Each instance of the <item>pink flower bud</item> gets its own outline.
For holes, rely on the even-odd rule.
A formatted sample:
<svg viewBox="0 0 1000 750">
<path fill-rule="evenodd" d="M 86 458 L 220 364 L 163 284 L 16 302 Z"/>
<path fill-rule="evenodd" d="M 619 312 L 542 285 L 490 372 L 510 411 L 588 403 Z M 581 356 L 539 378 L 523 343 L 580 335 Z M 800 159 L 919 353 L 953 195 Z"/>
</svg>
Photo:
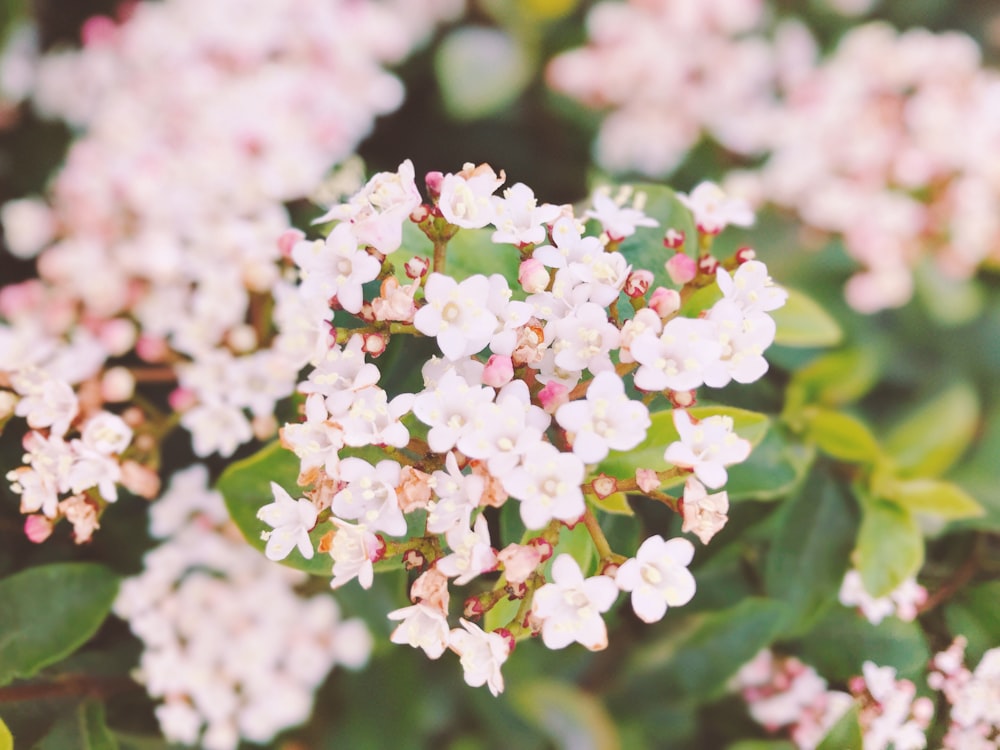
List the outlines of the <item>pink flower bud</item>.
<svg viewBox="0 0 1000 750">
<path fill-rule="evenodd" d="M 644 269 L 638 269 L 631 272 L 627 278 L 624 286 L 624 290 L 627 296 L 631 298 L 637 298 L 643 296 L 649 289 L 653 281 L 654 277 L 651 271 Z"/>
<path fill-rule="evenodd" d="M 136 343 L 136 351 L 139 357 L 145 361 L 153 363 L 164 361 L 169 353 L 169 348 L 164 338 L 154 336 L 142 335 Z"/>
<path fill-rule="evenodd" d="M 489 359 L 482 373 L 482 380 L 483 384 L 497 388 L 504 386 L 513 379 L 513 365 L 511 357 L 507 356 L 494 354 Z"/>
<path fill-rule="evenodd" d="M 472 596 L 465 600 L 463 607 L 463 616 L 469 620 L 476 621 L 480 619 L 484 613 L 483 604 L 477 596 Z"/>
<path fill-rule="evenodd" d="M 639 468 L 636 472 L 635 476 L 637 484 L 640 490 L 647 493 L 658 490 L 661 485 L 661 482 L 655 471 L 651 469 Z"/>
<path fill-rule="evenodd" d="M 675 290 L 668 289 L 664 287 L 658 287 L 652 292 L 647 306 L 663 319 L 675 313 L 680 309 L 681 301 L 679 293 Z"/>
<path fill-rule="evenodd" d="M 128 320 L 121 318 L 114 318 L 101 323 L 98 332 L 98 337 L 105 350 L 112 356 L 121 356 L 128 352 L 136 342 L 137 333 L 135 324 Z"/>
<path fill-rule="evenodd" d="M 533 544 L 523 545 L 512 543 L 497 554 L 498 560 L 503 564 L 506 580 L 511 583 L 524 583 L 543 560 L 541 549 Z"/>
<path fill-rule="evenodd" d="M 684 231 L 670 228 L 666 230 L 663 242 L 664 246 L 669 249 L 679 249 L 684 243 L 686 237 Z"/>
<path fill-rule="evenodd" d="M 415 579 L 410 589 L 410 598 L 413 603 L 421 602 L 447 612 L 449 600 L 448 578 L 435 567 L 431 567 Z"/>
<path fill-rule="evenodd" d="M 125 460 L 121 466 L 121 484 L 130 492 L 140 497 L 151 500 L 159 494 L 161 483 L 158 473 L 133 460 Z"/>
<path fill-rule="evenodd" d="M 705 274 L 714 276 L 719 265 L 718 261 L 712 255 L 704 255 L 699 258 L 698 265 L 699 271 Z"/>
<path fill-rule="evenodd" d="M 37 544 L 43 542 L 52 534 L 53 528 L 53 523 L 43 515 L 37 514 L 35 515 L 29 515 L 25 520 L 24 529 L 26 537 L 32 542 Z"/>
<path fill-rule="evenodd" d="M 430 260 L 422 256 L 415 256 L 405 263 L 404 267 L 407 277 L 414 280 L 422 278 L 428 271 L 430 264 Z"/>
<path fill-rule="evenodd" d="M 617 491 L 617 478 L 601 473 L 591 484 L 592 488 L 597 496 L 602 500 Z"/>
<path fill-rule="evenodd" d="M 678 285 L 683 285 L 694 279 L 697 275 L 698 267 L 693 258 L 682 252 L 678 252 L 664 264 L 668 274 L 673 282 Z"/>
<path fill-rule="evenodd" d="M 255 438 L 261 441 L 266 441 L 276 436 L 279 426 L 276 417 L 272 414 L 263 414 L 261 415 L 255 415 L 251 420 L 251 427 Z"/>
<path fill-rule="evenodd" d="M 426 174 L 425 178 L 425 182 L 428 192 L 432 199 L 437 199 L 440 195 L 441 190 L 444 177 L 443 173 L 439 171 L 431 171 Z"/>
<path fill-rule="evenodd" d="M 298 229 L 292 228 L 283 232 L 278 238 L 277 245 L 282 258 L 291 259 L 291 254 L 295 244 L 305 239 L 305 233 Z"/>
<path fill-rule="evenodd" d="M 549 272 L 540 261 L 534 258 L 528 258 L 520 263 L 518 274 L 518 281 L 526 292 L 531 293 L 536 293 L 544 291 L 547 287 L 550 281 Z"/>
<path fill-rule="evenodd" d="M 550 380 L 539 392 L 538 397 L 543 409 L 550 414 L 554 414 L 557 409 L 563 404 L 568 402 L 569 389 L 564 385 L 554 380 Z"/>
<path fill-rule="evenodd" d="M 367 333 L 362 335 L 362 350 L 374 358 L 379 356 L 386 350 L 387 342 L 385 335 L 378 333 Z"/>
<path fill-rule="evenodd" d="M 81 28 L 81 40 L 84 46 L 98 46 L 109 43 L 115 39 L 117 28 L 113 20 L 105 16 L 97 15 L 86 19 Z"/>
<path fill-rule="evenodd" d="M 193 390 L 179 387 L 173 390 L 168 397 L 168 402 L 172 410 L 178 412 L 183 412 L 193 407 L 197 402 L 197 396 Z"/>
<path fill-rule="evenodd" d="M 738 249 L 735 256 L 737 263 L 741 264 L 757 258 L 756 253 L 754 249 L 748 246 L 745 246 Z"/>
</svg>

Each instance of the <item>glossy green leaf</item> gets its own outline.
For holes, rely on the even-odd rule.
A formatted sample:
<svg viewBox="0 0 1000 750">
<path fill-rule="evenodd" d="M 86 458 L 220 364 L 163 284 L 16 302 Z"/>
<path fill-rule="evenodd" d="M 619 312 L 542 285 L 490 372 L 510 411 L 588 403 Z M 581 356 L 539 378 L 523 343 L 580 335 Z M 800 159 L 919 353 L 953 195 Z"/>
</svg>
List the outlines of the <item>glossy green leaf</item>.
<svg viewBox="0 0 1000 750">
<path fill-rule="evenodd" d="M 877 352 L 869 347 L 849 347 L 821 355 L 794 373 L 788 387 L 787 401 L 790 409 L 794 411 L 811 404 L 833 407 L 842 406 L 856 401 L 867 393 L 877 382 L 880 372 L 880 361 Z"/>
<path fill-rule="evenodd" d="M 0 750 L 13 750 L 13 738 L 9 729 L 2 719 L 0 717 Z"/>
<path fill-rule="evenodd" d="M 596 573 L 596 569 L 599 561 L 592 537 L 583 523 L 578 523 L 571 529 L 561 528 L 558 542 L 555 546 L 552 557 L 544 564 L 543 572 L 547 579 L 551 581 L 551 567 L 556 557 L 564 553 L 569 554 L 575 559 L 584 575 L 588 576 Z"/>
<path fill-rule="evenodd" d="M 848 414 L 819 407 L 810 407 L 804 415 L 806 427 L 806 437 L 817 445 L 820 450 L 834 458 L 844 461 L 867 464 L 872 463 L 877 459 L 881 452 L 878 442 L 866 425 L 858 419 Z"/>
<path fill-rule="evenodd" d="M 770 597 L 787 602 L 793 617 L 791 621 L 795 633 L 809 625 L 825 607 L 836 602 L 839 589 L 846 571 L 857 528 L 856 509 L 846 496 L 844 488 L 826 471 L 815 471 L 793 500 L 781 508 L 782 518 L 768 555 L 765 571 L 765 587 Z"/>
<path fill-rule="evenodd" d="M 623 492 L 616 492 L 603 498 L 591 495 L 587 498 L 598 508 L 607 513 L 622 515 L 634 515 L 634 512 L 628 503 L 626 494 Z"/>
<path fill-rule="evenodd" d="M 506 597 L 501 600 L 488 611 L 486 613 L 483 619 L 483 627 L 486 631 L 490 631 L 500 628 L 509 626 L 516 616 L 523 601 L 519 599 L 512 600 Z"/>
<path fill-rule="evenodd" d="M 912 513 L 924 513 L 950 520 L 975 517 L 983 515 L 984 509 L 973 497 L 952 482 L 934 479 L 912 479 L 888 482 L 882 489 L 883 496 L 905 508 Z"/>
<path fill-rule="evenodd" d="M 30 677 L 46 666 L 58 662 L 82 646 L 98 629 L 109 613 L 118 589 L 118 577 L 104 566 L 93 563 L 55 563 L 25 570 L 0 581 L 0 686 L 18 678 Z"/>
<path fill-rule="evenodd" d="M 891 431 L 884 442 L 885 450 L 894 460 L 900 475 L 906 477 L 938 477 L 953 466 L 970 445 L 976 433 L 980 417 L 979 399 L 975 390 L 968 383 L 957 383 L 923 404 L 910 414 Z"/>
<path fill-rule="evenodd" d="M 725 486 L 730 501 L 752 500 L 772 500 L 784 498 L 802 481 L 814 461 L 816 452 L 813 446 L 790 438 L 782 425 L 773 424 L 760 444 L 755 447 L 747 461 L 728 468 L 728 480 Z"/>
<path fill-rule="evenodd" d="M 945 619 L 952 636 L 962 635 L 968 640 L 966 664 L 972 669 L 986 651 L 1000 644 L 1000 580 L 966 587 L 945 608 Z"/>
<path fill-rule="evenodd" d="M 511 687 L 509 698 L 511 704 L 523 719 L 542 730 L 558 747 L 568 750 L 617 750 L 621 745 L 614 722 L 603 704 L 593 695 L 570 683 L 541 679 Z"/>
<path fill-rule="evenodd" d="M 679 436 L 674 423 L 672 409 L 651 414 L 651 424 L 645 440 L 630 452 L 613 452 L 597 466 L 597 471 L 622 479 L 633 477 L 637 468 L 647 468 L 661 471 L 669 467 L 663 456 L 668 445 L 678 440 Z M 714 415 L 729 416 L 733 421 L 734 431 L 756 447 L 764 438 L 772 421 L 767 415 L 752 411 L 729 406 L 699 406 L 686 410 L 692 417 L 699 420 Z"/>
<path fill-rule="evenodd" d="M 917 521 L 910 512 L 896 504 L 882 499 L 873 498 L 862 501 L 862 519 L 855 550 L 852 555 L 853 564 L 860 571 L 866 590 L 875 598 L 883 597 L 899 586 L 905 579 L 916 575 L 923 563 L 924 551 L 923 537 Z"/>
<path fill-rule="evenodd" d="M 71 712 L 59 719 L 48 734 L 35 746 L 36 750 L 63 750 L 70 748 L 81 750 L 116 750 L 119 746 L 115 736 L 106 725 L 103 705 L 95 700 L 87 700 L 80 704 Z"/>
<path fill-rule="evenodd" d="M 815 750 L 860 750 L 863 746 L 863 738 L 857 706 L 852 706 L 833 726 Z"/>
<path fill-rule="evenodd" d="M 786 288 L 789 294 L 785 305 L 771 313 L 777 325 L 775 344 L 791 347 L 825 347 L 837 345 L 843 339 L 843 333 L 837 321 L 816 302 L 801 291 Z"/>
</svg>

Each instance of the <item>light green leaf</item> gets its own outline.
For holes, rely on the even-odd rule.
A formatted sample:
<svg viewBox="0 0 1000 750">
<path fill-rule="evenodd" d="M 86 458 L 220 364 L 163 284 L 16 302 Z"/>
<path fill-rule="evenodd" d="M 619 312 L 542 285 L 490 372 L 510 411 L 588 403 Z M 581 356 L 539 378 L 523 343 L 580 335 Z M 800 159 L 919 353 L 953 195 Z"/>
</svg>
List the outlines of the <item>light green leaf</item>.
<svg viewBox="0 0 1000 750">
<path fill-rule="evenodd" d="M 875 598 L 886 596 L 908 578 L 917 574 L 923 562 L 924 544 L 920 527 L 912 514 L 895 503 L 876 498 L 862 500 L 862 520 L 856 547 L 852 555 L 853 564 L 860 571 L 866 590 Z"/>
<path fill-rule="evenodd" d="M 117 740 L 106 724 L 103 704 L 95 700 L 87 700 L 80 704 L 71 712 L 59 719 L 48 734 L 35 746 L 35 750 L 62 750 L 70 748 L 81 750 L 116 750 L 119 746 Z"/>
<path fill-rule="evenodd" d="M 530 56 L 522 45 L 502 29 L 479 26 L 464 26 L 452 31 L 438 44 L 434 62 L 437 79 L 445 108 L 452 117 L 462 120 L 473 120 L 494 114 L 514 102 L 530 80 L 533 67 Z"/>
<path fill-rule="evenodd" d="M 913 479 L 887 482 L 881 492 L 882 496 L 900 505 L 912 513 L 926 513 L 950 520 L 980 516 L 984 514 L 984 509 L 974 498 L 954 483 L 942 480 L 930 479 Z"/>
<path fill-rule="evenodd" d="M 490 609 L 486 613 L 483 619 L 483 627 L 485 631 L 490 631 L 500 628 L 508 627 L 517 615 L 522 603 L 520 599 L 512 599 L 505 597 Z"/>
<path fill-rule="evenodd" d="M 952 467 L 967 449 L 975 436 L 980 418 L 979 399 L 975 390 L 968 383 L 957 383 L 923 404 L 910 414 L 890 432 L 884 443 L 887 453 L 894 459 L 899 475 L 905 477 L 938 477 Z"/>
<path fill-rule="evenodd" d="M 833 407 L 842 406 L 856 401 L 867 393 L 877 382 L 880 372 L 880 357 L 872 347 L 850 347 L 821 355 L 794 373 L 789 384 L 786 401 L 788 410 L 793 412 L 811 404 Z"/>
<path fill-rule="evenodd" d="M 55 563 L 25 570 L 0 581 L 0 686 L 19 678 L 31 677 L 41 669 L 64 658 L 78 649 L 96 632 L 109 613 L 118 589 L 118 579 L 108 568 L 94 563 Z"/>
<path fill-rule="evenodd" d="M 543 568 L 543 572 L 547 579 L 551 581 L 551 566 L 558 555 L 565 553 L 571 555 L 578 564 L 585 577 L 595 574 L 599 562 L 593 540 L 584 523 L 578 523 L 571 529 L 561 528 L 558 541 L 554 549 L 552 557 L 546 562 Z"/>
<path fill-rule="evenodd" d="M 856 704 L 850 708 L 834 725 L 826 736 L 818 746 L 816 750 L 860 750 L 863 746 L 863 736 Z"/>
<path fill-rule="evenodd" d="M 794 617 L 791 622 L 797 632 L 810 625 L 826 606 L 837 601 L 837 594 L 846 571 L 857 528 L 856 512 L 845 496 L 845 490 L 826 471 L 815 471 L 796 497 L 781 509 L 782 518 L 768 555 L 765 576 L 765 587 L 770 597 L 787 602 Z"/>
<path fill-rule="evenodd" d="M 803 415 L 805 421 L 807 439 L 815 442 L 819 449 L 836 459 L 850 462 L 868 464 L 875 462 L 881 453 L 881 449 L 875 437 L 864 423 L 851 415 L 819 407 L 810 407 Z"/>
<path fill-rule="evenodd" d="M 628 503 L 626 494 L 623 492 L 616 492 L 603 498 L 595 496 L 588 496 L 588 499 L 599 509 L 607 513 L 622 515 L 634 515 L 634 512 Z"/>
<path fill-rule="evenodd" d="M 821 347 L 834 346 L 842 340 L 843 333 L 837 321 L 816 302 L 802 292 L 786 288 L 789 294 L 785 305 L 771 313 L 777 325 L 775 344 L 791 347 Z"/>
<path fill-rule="evenodd" d="M 13 750 L 13 738 L 9 729 L 2 719 L 0 719 L 0 750 Z"/>
<path fill-rule="evenodd" d="M 971 667 L 975 665 L 986 651 L 1000 644 L 1000 580 L 965 588 L 945 607 L 945 619 L 952 636 L 962 635 L 968 640 L 966 664 Z"/>
<path fill-rule="evenodd" d="M 614 722 L 603 704 L 594 696 L 569 683 L 542 679 L 515 686 L 510 691 L 510 703 L 523 719 L 542 730 L 561 750 L 618 750 L 621 746 Z"/>
<path fill-rule="evenodd" d="M 672 409 L 651 414 L 651 424 L 645 440 L 630 452 L 613 452 L 597 466 L 597 470 L 620 479 L 633 478 L 636 468 L 645 468 L 661 471 L 669 467 L 663 456 L 666 446 L 680 439 L 673 421 Z M 756 447 L 764 438 L 772 421 L 767 415 L 752 411 L 729 406 L 699 406 L 685 410 L 694 418 L 700 420 L 714 415 L 729 416 L 733 421 L 734 431 Z"/>
</svg>

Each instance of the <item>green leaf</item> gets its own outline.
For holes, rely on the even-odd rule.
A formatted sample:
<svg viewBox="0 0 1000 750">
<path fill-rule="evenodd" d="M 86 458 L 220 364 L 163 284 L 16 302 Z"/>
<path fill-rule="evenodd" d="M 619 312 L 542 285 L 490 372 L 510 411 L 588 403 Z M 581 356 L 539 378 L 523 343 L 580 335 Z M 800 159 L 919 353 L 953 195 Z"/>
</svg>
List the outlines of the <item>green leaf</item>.
<svg viewBox="0 0 1000 750">
<path fill-rule="evenodd" d="M 513 37 L 501 29 L 482 26 L 462 26 L 449 33 L 436 47 L 434 64 L 438 86 L 447 113 L 458 120 L 472 120 L 492 115 L 509 106 L 517 99 L 531 78 L 533 63 L 526 49 Z"/>
<path fill-rule="evenodd" d="M 696 617 L 693 625 L 678 639 L 672 633 L 665 643 L 652 642 L 647 648 L 635 651 L 631 664 L 634 676 L 653 676 L 659 693 L 695 700 L 710 700 L 725 694 L 727 681 L 759 651 L 773 643 L 786 625 L 789 611 L 784 603 L 750 596 L 731 608 Z"/>
<path fill-rule="evenodd" d="M 875 462 L 881 453 L 881 449 L 875 437 L 864 423 L 851 415 L 819 407 L 811 407 L 804 414 L 806 425 L 806 438 L 815 442 L 819 449 L 836 459 L 850 462 L 868 464 Z"/>
<path fill-rule="evenodd" d="M 834 725 L 819 745 L 816 750 L 860 750 L 863 746 L 863 738 L 857 705 L 850 708 Z"/>
<path fill-rule="evenodd" d="M 882 491 L 882 496 L 900 505 L 912 513 L 926 513 L 950 520 L 980 516 L 984 514 L 984 509 L 974 498 L 954 483 L 935 479 L 912 479 L 887 482 Z"/>
<path fill-rule="evenodd" d="M 962 635 L 968 640 L 966 663 L 972 669 L 985 652 L 1000 643 L 1000 580 L 965 588 L 945 607 L 945 619 L 952 636 Z"/>
<path fill-rule="evenodd" d="M 619 515 L 634 515 L 634 512 L 628 503 L 626 494 L 623 492 L 616 492 L 603 498 L 592 495 L 588 495 L 588 499 L 598 508 L 607 513 Z"/>
<path fill-rule="evenodd" d="M 108 568 L 94 563 L 55 563 L 25 570 L 0 581 L 0 686 L 19 678 L 31 677 L 44 667 L 59 661 L 75 651 L 95 633 L 109 613 L 118 589 L 118 579 Z"/>
<path fill-rule="evenodd" d="M 856 510 L 845 496 L 845 490 L 826 471 L 815 471 L 796 497 L 782 508 L 782 519 L 769 552 L 765 572 L 765 586 L 769 596 L 788 603 L 797 632 L 810 625 L 827 606 L 837 601 L 838 592 L 847 568 L 848 558 L 854 543 L 857 526 Z"/>
<path fill-rule="evenodd" d="M 771 313 L 777 325 L 775 344 L 791 347 L 825 347 L 837 345 L 843 339 L 843 333 L 837 321 L 816 302 L 804 293 L 786 287 L 789 295 L 785 305 Z"/>
<path fill-rule="evenodd" d="M 566 750 L 617 750 L 621 745 L 614 722 L 602 702 L 593 695 L 572 684 L 553 680 L 541 679 L 515 686 L 510 690 L 509 699 L 511 704 L 523 719 L 543 731 L 557 746 Z"/>
<path fill-rule="evenodd" d="M 613 452 L 597 466 L 597 470 L 620 479 L 633 477 L 637 468 L 647 468 L 659 471 L 665 470 L 669 466 L 662 455 L 669 444 L 680 439 L 673 421 L 673 410 L 666 410 L 651 414 L 651 424 L 645 440 L 630 452 Z M 733 419 L 734 432 L 750 441 L 752 446 L 757 446 L 764 438 L 772 421 L 767 415 L 752 411 L 729 406 L 699 406 L 685 410 L 694 418 L 699 420 L 716 415 L 727 416 Z"/>
<path fill-rule="evenodd" d="M 923 538 L 919 525 L 912 514 L 895 503 L 876 498 L 862 500 L 862 519 L 856 547 L 852 555 L 853 564 L 861 573 L 865 589 L 875 598 L 886 596 L 908 578 L 917 574 L 923 562 L 924 552 Z"/>
<path fill-rule="evenodd" d="M 95 700 L 87 700 L 77 706 L 74 711 L 59 719 L 50 732 L 35 746 L 36 750 L 62 750 L 69 748 L 84 750 L 117 750 L 118 743 L 114 735 L 106 725 L 103 705 Z"/>
<path fill-rule="evenodd" d="M 592 538 L 584 523 L 578 523 L 571 529 L 561 529 L 558 541 L 554 549 L 552 557 L 546 562 L 543 568 L 543 572 L 547 579 L 551 581 L 551 567 L 556 557 L 562 553 L 570 554 L 577 562 L 584 576 L 594 575 L 599 561 Z"/>
<path fill-rule="evenodd" d="M 773 424 L 759 445 L 755 447 L 747 461 L 728 468 L 728 480 L 725 487 L 730 501 L 752 500 L 771 500 L 783 498 L 800 483 L 814 462 L 816 451 L 812 445 L 789 439 L 787 432 L 781 424 Z"/>
<path fill-rule="evenodd" d="M 270 485 L 271 480 L 287 490 L 293 498 L 302 496 L 296 487 L 300 464 L 298 457 L 275 441 L 252 456 L 232 464 L 224 471 L 217 483 L 217 488 L 222 494 L 231 517 L 250 545 L 263 553 L 266 543 L 261 537 L 261 533 L 270 528 L 256 517 L 260 508 L 273 502 L 273 495 Z M 328 555 L 316 553 L 310 560 L 305 559 L 297 549 L 293 549 L 289 556 L 280 562 L 288 566 L 314 575 L 331 576 L 332 563 Z M 323 535 L 333 528 L 329 523 L 318 524 L 309 535 L 315 549 Z"/>
<path fill-rule="evenodd" d="M 884 443 L 887 453 L 894 459 L 899 475 L 905 477 L 937 477 L 952 467 L 967 449 L 975 436 L 980 418 L 980 403 L 976 392 L 968 383 L 957 383 L 923 404 L 910 414 L 890 432 Z"/>
<path fill-rule="evenodd" d="M 0 750 L 13 750 L 13 738 L 11 733 L 4 721 L 0 717 Z"/>
<path fill-rule="evenodd" d="M 484 616 L 483 627 L 486 631 L 490 631 L 500 628 L 509 626 L 516 616 L 522 603 L 521 599 L 514 599 L 504 598 L 491 608 Z"/>
<path fill-rule="evenodd" d="M 880 374 L 880 357 L 872 347 L 850 347 L 821 355 L 794 373 L 788 387 L 787 403 L 789 411 L 796 411 L 804 406 L 813 404 L 831 407 L 842 406 L 856 401 L 867 393 L 876 383 Z"/>
</svg>

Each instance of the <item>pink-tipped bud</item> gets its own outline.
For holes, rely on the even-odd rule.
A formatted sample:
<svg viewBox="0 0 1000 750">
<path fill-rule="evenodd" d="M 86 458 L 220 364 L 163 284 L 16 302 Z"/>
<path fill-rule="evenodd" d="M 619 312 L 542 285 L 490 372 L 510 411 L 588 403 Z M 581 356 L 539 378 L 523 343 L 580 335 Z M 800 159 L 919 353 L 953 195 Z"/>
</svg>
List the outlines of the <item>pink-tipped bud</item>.
<svg viewBox="0 0 1000 750">
<path fill-rule="evenodd" d="M 526 582 L 528 578 L 542 561 L 541 549 L 532 544 L 523 545 L 512 543 L 498 553 L 498 559 L 504 567 L 506 581 L 513 584 Z"/>
<path fill-rule="evenodd" d="M 663 243 L 666 248 L 675 250 L 683 246 L 686 236 L 684 232 L 673 228 L 668 228 L 665 233 Z"/>
<path fill-rule="evenodd" d="M 161 481 L 157 472 L 133 460 L 125 460 L 121 466 L 121 484 L 131 493 L 149 500 L 156 498 L 160 491 Z"/>
<path fill-rule="evenodd" d="M 757 256 L 755 250 L 751 247 L 745 246 L 738 249 L 735 255 L 737 263 L 742 264 L 751 260 L 755 260 Z"/>
<path fill-rule="evenodd" d="M 297 243 L 305 239 L 305 233 L 298 229 L 292 228 L 282 232 L 277 241 L 277 245 L 282 258 L 291 259 L 291 254 L 294 247 Z"/>
<path fill-rule="evenodd" d="M 673 406 L 676 408 L 686 409 L 692 406 L 696 403 L 696 391 L 692 390 L 687 391 L 671 391 L 669 394 L 669 398 Z"/>
<path fill-rule="evenodd" d="M 436 200 L 440 195 L 444 177 L 443 173 L 439 171 L 431 171 L 426 174 L 425 178 L 425 182 L 428 192 L 432 199 Z"/>
<path fill-rule="evenodd" d="M 385 352 L 387 345 L 387 337 L 381 333 L 367 333 L 362 335 L 362 350 L 374 358 L 376 358 Z"/>
<path fill-rule="evenodd" d="M 463 616 L 467 619 L 474 621 L 480 620 L 485 611 L 482 603 L 478 597 L 472 596 L 465 600 L 463 607 Z"/>
<path fill-rule="evenodd" d="M 709 275 L 715 275 L 719 264 L 717 260 L 712 255 L 704 255 L 699 258 L 698 265 L 699 272 Z"/>
<path fill-rule="evenodd" d="M 620 567 L 620 564 L 613 562 L 608 562 L 598 571 L 599 575 L 604 575 L 612 578 L 613 579 L 615 578 Z"/>
<path fill-rule="evenodd" d="M 431 208 L 425 204 L 418 205 L 410 214 L 409 217 L 412 222 L 419 224 L 427 220 L 431 215 Z"/>
<path fill-rule="evenodd" d="M 627 278 L 624 286 L 624 290 L 627 296 L 631 298 L 637 298 L 646 294 L 652 284 L 654 277 L 651 271 L 644 269 L 638 269 L 631 272 Z"/>
<path fill-rule="evenodd" d="M 528 258 L 521 262 L 518 272 L 518 281 L 524 290 L 530 294 L 541 292 L 547 288 L 550 280 L 549 273 L 543 264 L 538 260 L 534 258 Z"/>
<path fill-rule="evenodd" d="M 678 252 L 665 263 L 665 268 L 672 282 L 681 286 L 693 280 L 696 276 L 698 271 L 698 267 L 694 259 L 682 252 Z"/>
<path fill-rule="evenodd" d="M 499 388 L 510 382 L 513 378 L 514 371 L 511 357 L 502 355 L 495 354 L 491 355 L 482 373 L 482 381 L 484 385 Z"/>
<path fill-rule="evenodd" d="M 636 481 L 638 488 L 644 492 L 649 493 L 658 490 L 661 485 L 660 479 L 655 471 L 651 469 L 641 468 L 637 468 L 635 475 Z"/>
<path fill-rule="evenodd" d="M 29 515 L 25 520 L 24 529 L 26 537 L 33 543 L 39 544 L 43 542 L 52 534 L 53 528 L 53 524 L 51 520 L 39 514 Z"/>
<path fill-rule="evenodd" d="M 550 414 L 554 414 L 560 406 L 568 402 L 569 398 L 569 389 L 564 385 L 554 380 L 550 380 L 539 392 L 538 397 L 543 409 Z"/>
<path fill-rule="evenodd" d="M 617 491 L 617 478 L 601 473 L 598 477 L 594 479 L 591 485 L 595 493 L 600 499 L 604 499 Z"/>
<path fill-rule="evenodd" d="M 415 256 L 407 261 L 404 266 L 405 272 L 408 278 L 415 280 L 422 278 L 428 272 L 430 265 L 430 260 L 422 256 Z"/>
<path fill-rule="evenodd" d="M 176 412 L 184 412 L 193 407 L 197 402 L 197 395 L 193 390 L 180 387 L 173 390 L 168 397 L 168 402 L 172 410 Z"/>
<path fill-rule="evenodd" d="M 110 42 L 115 38 L 117 31 L 117 27 L 114 21 L 106 16 L 97 15 L 86 19 L 81 28 L 81 40 L 84 46 L 99 46 Z"/>
<path fill-rule="evenodd" d="M 681 299 L 679 294 L 676 290 L 668 289 L 664 287 L 658 287 L 652 293 L 649 299 L 648 306 L 651 309 L 661 318 L 665 318 L 674 314 L 680 309 L 681 303 Z"/>
<path fill-rule="evenodd" d="M 169 348 L 164 338 L 154 336 L 142 335 L 136 343 L 136 352 L 139 357 L 146 362 L 155 363 L 161 362 L 165 360 L 169 353 Z"/>
</svg>

